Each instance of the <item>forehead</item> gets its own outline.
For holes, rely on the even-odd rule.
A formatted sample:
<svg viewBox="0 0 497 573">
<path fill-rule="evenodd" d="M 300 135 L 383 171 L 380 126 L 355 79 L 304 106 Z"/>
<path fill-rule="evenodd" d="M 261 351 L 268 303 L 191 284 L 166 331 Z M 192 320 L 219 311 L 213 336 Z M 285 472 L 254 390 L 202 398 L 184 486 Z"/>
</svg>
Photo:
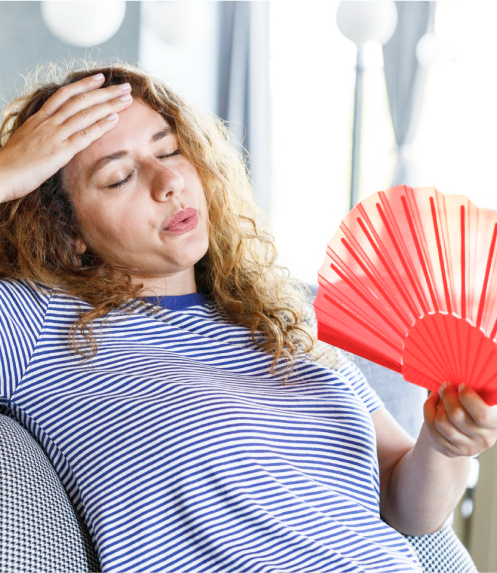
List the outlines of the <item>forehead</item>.
<svg viewBox="0 0 497 573">
<path fill-rule="evenodd" d="M 91 143 L 88 147 L 77 153 L 64 168 L 62 174 L 64 182 L 68 182 L 73 176 L 77 175 L 79 179 L 99 158 L 117 151 L 125 149 L 141 148 L 148 144 L 152 134 L 169 125 L 167 121 L 157 112 L 148 105 L 138 98 L 134 98 L 133 103 L 122 112 L 118 112 L 119 118 L 116 126 Z M 168 137 L 174 137 L 173 133 Z"/>
</svg>

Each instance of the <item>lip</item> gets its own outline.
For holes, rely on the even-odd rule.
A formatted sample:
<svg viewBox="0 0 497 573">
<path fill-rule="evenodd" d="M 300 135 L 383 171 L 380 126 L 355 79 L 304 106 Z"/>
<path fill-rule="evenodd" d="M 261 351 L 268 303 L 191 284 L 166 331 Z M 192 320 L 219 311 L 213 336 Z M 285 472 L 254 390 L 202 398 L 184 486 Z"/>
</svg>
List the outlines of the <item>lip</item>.
<svg viewBox="0 0 497 573">
<path fill-rule="evenodd" d="M 195 215 L 190 217 L 183 221 L 179 222 L 175 225 L 169 225 L 167 229 L 163 229 L 163 232 L 174 234 L 180 234 L 184 233 L 193 229 L 197 226 L 198 222 L 198 217 L 196 213 Z"/>
<path fill-rule="evenodd" d="M 168 230 L 172 227 L 176 227 L 177 224 L 185 220 L 193 217 L 197 215 L 197 210 L 191 207 L 187 207 L 176 212 L 166 223 L 163 228 L 163 230 Z"/>
</svg>

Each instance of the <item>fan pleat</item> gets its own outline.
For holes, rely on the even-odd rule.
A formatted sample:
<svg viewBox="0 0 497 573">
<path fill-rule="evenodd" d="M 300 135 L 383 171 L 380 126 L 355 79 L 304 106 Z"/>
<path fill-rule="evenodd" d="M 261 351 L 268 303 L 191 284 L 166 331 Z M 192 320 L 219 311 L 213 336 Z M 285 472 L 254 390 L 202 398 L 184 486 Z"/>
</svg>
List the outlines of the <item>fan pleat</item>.
<svg viewBox="0 0 497 573">
<path fill-rule="evenodd" d="M 382 281 L 380 271 L 371 264 L 373 273 L 369 273 L 364 269 L 372 281 L 378 288 L 383 296 L 402 321 L 407 328 L 413 322 L 396 302 L 393 295 L 388 293 L 388 287 L 386 283 L 384 287 L 379 286 Z M 396 277 L 395 267 L 387 262 L 383 256 L 367 230 L 362 220 L 359 217 L 357 220 L 360 227 L 363 231 L 382 264 L 389 277 L 408 306 L 409 307 L 409 302 L 408 298 L 404 296 L 404 290 L 400 282 L 400 277 Z M 412 315 L 416 316 L 416 310 L 409 308 Z M 351 252 L 353 256 L 355 255 Z"/>
<path fill-rule="evenodd" d="M 394 221 L 392 221 L 393 225 L 390 225 L 380 204 L 377 202 L 376 206 L 385 227 L 389 234 L 402 266 L 406 273 L 411 287 L 418 302 L 422 309 L 423 313 L 427 312 L 427 306 L 422 293 L 415 281 L 415 273 L 414 269 L 404 254 L 406 248 L 399 233 L 393 231 Z M 405 289 L 402 289 L 402 293 L 406 292 L 405 299 L 414 317 L 418 316 L 416 305 L 406 286 Z"/>
<path fill-rule="evenodd" d="M 402 200 L 406 215 L 407 221 L 416 250 L 423 272 L 425 281 L 429 291 L 434 310 L 438 312 L 440 310 L 438 304 L 437 297 L 435 296 L 434 287 L 432 284 L 432 274 L 428 270 L 429 260 L 425 257 L 421 248 L 420 239 L 424 239 L 422 232 L 417 230 L 414 225 L 413 218 L 408 206 L 406 197 L 402 197 Z"/>
<path fill-rule="evenodd" d="M 462 204 L 460 209 L 461 235 L 461 315 L 463 319 L 466 319 L 466 240 L 465 217 L 465 208 Z"/>
<path fill-rule="evenodd" d="M 476 322 L 476 326 L 479 328 L 481 327 L 486 295 L 487 291 L 491 268 L 493 266 L 494 262 L 495 245 L 496 241 L 497 226 L 494 226 L 494 229 L 489 254 L 487 258 L 487 262 L 484 281 L 481 295 L 478 310 L 478 314 Z"/>
<path fill-rule="evenodd" d="M 440 230 L 435 209 L 435 205 L 432 197 L 430 197 L 430 205 L 432 216 L 436 240 L 436 242 L 442 278 L 446 304 L 448 313 L 451 314 L 452 312 L 451 296 L 450 295 L 448 286 L 446 265 L 444 263 L 443 250 L 440 238 Z"/>
</svg>

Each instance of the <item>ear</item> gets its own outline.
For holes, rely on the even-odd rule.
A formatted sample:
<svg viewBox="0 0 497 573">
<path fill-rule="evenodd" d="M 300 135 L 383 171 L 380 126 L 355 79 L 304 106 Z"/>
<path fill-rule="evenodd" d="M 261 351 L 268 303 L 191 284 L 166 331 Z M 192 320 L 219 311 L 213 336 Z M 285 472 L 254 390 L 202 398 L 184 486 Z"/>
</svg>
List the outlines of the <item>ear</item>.
<svg viewBox="0 0 497 573">
<path fill-rule="evenodd" d="M 76 240 L 76 246 L 78 254 L 82 254 L 87 250 L 87 246 L 85 242 L 81 239 L 79 238 L 77 239 Z"/>
</svg>

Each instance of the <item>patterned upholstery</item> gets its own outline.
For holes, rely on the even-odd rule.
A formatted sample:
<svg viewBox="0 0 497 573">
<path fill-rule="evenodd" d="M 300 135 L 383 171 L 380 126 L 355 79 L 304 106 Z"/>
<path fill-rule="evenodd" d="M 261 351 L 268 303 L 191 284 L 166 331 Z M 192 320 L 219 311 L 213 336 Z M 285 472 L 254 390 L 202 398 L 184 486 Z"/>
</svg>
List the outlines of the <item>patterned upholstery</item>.
<svg viewBox="0 0 497 573">
<path fill-rule="evenodd" d="M 416 552 L 424 573 L 479 573 L 470 555 L 450 525 L 447 525 L 438 532 L 421 536 L 404 536 L 413 547 Z"/>
<path fill-rule="evenodd" d="M 54 469 L 37 441 L 11 417 L 0 415 L 0 572 L 5 573 L 81 573 L 101 571 L 87 528 L 75 511 Z"/>
</svg>

